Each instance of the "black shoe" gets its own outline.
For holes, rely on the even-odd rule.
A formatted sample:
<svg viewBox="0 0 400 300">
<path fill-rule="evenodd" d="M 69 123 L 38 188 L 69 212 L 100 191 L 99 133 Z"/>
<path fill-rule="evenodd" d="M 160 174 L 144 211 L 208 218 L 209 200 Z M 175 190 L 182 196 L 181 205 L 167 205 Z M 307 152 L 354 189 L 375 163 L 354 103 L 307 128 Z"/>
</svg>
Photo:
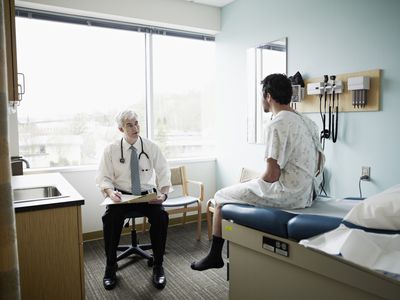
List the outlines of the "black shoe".
<svg viewBox="0 0 400 300">
<path fill-rule="evenodd" d="M 117 280 L 116 274 L 117 266 L 118 265 L 116 265 L 112 267 L 108 267 L 107 265 L 103 281 L 103 285 L 106 290 L 110 290 L 114 288 L 116 286 Z"/>
<path fill-rule="evenodd" d="M 153 285 L 158 289 L 163 289 L 166 285 L 166 277 L 162 266 L 155 266 L 153 269 L 153 279 L 152 277 Z"/>
</svg>

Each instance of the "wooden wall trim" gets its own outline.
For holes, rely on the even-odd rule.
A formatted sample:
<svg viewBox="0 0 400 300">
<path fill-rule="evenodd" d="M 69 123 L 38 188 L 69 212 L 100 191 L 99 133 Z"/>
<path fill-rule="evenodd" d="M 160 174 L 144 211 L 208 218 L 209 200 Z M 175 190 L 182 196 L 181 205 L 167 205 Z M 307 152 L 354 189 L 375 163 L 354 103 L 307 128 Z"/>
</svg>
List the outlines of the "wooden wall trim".
<svg viewBox="0 0 400 300">
<path fill-rule="evenodd" d="M 8 75 L 6 55 L 7 47 L 10 47 L 5 38 L 6 29 L 5 18 L 6 8 L 12 3 L 8 0 L 0 0 L 0 164 L 1 168 L 0 177 L 0 246 L 0 299 L 20 299 L 20 290 L 18 261 L 16 237 L 15 216 L 12 200 L 11 175 L 9 147 L 8 134 L 8 101 L 9 97 L 6 79 Z"/>
</svg>

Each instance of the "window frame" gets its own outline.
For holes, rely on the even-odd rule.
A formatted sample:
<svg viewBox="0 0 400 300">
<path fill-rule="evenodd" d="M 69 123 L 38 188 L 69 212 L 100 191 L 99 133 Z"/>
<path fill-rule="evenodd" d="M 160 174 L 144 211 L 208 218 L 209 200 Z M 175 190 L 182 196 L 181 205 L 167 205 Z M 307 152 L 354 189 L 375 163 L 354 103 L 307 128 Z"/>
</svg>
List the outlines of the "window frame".
<svg viewBox="0 0 400 300">
<path fill-rule="evenodd" d="M 146 25 L 126 22 L 108 19 L 96 18 L 92 17 L 47 11 L 35 9 L 15 6 L 15 17 L 23 17 L 33 19 L 59 22 L 107 28 L 140 32 L 145 34 L 145 84 L 146 82 L 145 93 L 146 125 L 146 134 L 149 139 L 154 139 L 154 134 L 153 83 L 153 51 L 152 39 L 153 35 L 159 35 L 184 38 L 200 40 L 211 42 L 215 42 L 215 36 L 206 34 Z M 12 140 L 10 148 L 12 154 L 19 156 L 19 142 L 18 121 L 17 114 L 11 113 L 9 116 L 10 128 L 9 132 L 10 136 L 15 136 L 18 138 Z M 92 165 L 77 165 L 75 166 L 49 167 L 44 169 L 56 170 L 59 169 L 91 169 Z M 193 158 L 194 161 L 206 159 L 207 160 L 215 158 L 202 157 L 204 158 Z M 31 171 L 37 171 L 42 170 L 39 168 L 35 168 Z M 192 160 L 185 157 L 184 160 Z"/>
</svg>

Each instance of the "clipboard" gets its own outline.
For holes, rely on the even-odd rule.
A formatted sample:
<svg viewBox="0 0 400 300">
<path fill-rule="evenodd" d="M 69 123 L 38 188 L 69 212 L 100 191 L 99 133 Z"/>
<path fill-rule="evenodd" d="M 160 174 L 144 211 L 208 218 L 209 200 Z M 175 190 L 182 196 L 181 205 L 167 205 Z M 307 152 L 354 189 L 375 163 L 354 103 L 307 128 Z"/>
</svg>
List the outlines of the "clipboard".
<svg viewBox="0 0 400 300">
<path fill-rule="evenodd" d="M 115 202 L 108 197 L 107 196 L 101 204 L 100 203 L 101 206 L 110 205 L 114 205 L 138 203 L 144 203 L 156 198 L 158 194 L 154 193 L 150 193 L 148 194 L 139 196 L 122 194 L 120 202 Z"/>
</svg>

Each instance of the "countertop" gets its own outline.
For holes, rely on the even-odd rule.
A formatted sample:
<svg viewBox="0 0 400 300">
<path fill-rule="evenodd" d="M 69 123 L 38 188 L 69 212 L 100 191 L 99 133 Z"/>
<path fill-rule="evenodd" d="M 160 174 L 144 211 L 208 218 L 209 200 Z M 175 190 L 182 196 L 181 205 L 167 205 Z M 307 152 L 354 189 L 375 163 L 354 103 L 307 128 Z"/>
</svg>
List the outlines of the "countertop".
<svg viewBox="0 0 400 300">
<path fill-rule="evenodd" d="M 18 189 L 39 187 L 48 186 L 55 186 L 61 193 L 62 197 L 31 201 L 13 203 L 16 212 L 35 210 L 45 209 L 68 206 L 80 205 L 84 205 L 84 199 L 60 173 L 43 173 L 41 174 L 36 174 L 17 176 L 12 176 L 11 183 L 13 189 Z"/>
</svg>

